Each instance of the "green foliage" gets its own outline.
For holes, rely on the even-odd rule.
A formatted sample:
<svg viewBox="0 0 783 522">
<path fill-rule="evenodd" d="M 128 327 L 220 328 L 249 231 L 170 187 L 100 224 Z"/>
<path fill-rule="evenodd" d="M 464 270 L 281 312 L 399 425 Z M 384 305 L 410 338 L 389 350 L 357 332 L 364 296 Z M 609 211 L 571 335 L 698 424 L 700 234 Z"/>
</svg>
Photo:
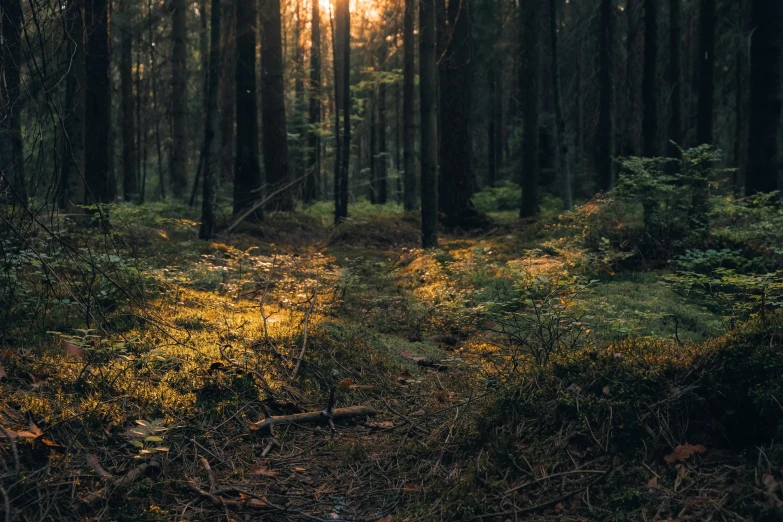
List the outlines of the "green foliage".
<svg viewBox="0 0 783 522">
<path fill-rule="evenodd" d="M 521 189 L 518 184 L 508 181 L 504 181 L 493 187 L 487 187 L 473 195 L 472 200 L 477 210 L 483 213 L 499 212 L 506 211 L 514 211 L 518 212 L 521 202 Z"/>
</svg>

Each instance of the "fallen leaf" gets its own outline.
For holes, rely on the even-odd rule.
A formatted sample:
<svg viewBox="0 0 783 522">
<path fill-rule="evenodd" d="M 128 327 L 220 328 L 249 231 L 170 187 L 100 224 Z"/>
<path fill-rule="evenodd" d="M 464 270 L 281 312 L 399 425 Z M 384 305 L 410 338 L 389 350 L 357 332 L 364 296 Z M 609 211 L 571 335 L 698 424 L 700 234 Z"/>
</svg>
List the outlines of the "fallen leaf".
<svg viewBox="0 0 783 522">
<path fill-rule="evenodd" d="M 648 481 L 647 486 L 649 488 L 657 488 L 658 486 L 658 477 L 656 476 L 654 476 Z"/>
<path fill-rule="evenodd" d="M 394 427 L 394 426 L 393 422 L 389 421 L 381 421 L 376 424 L 377 427 L 389 429 Z"/>
<path fill-rule="evenodd" d="M 280 473 L 276 471 L 270 471 L 267 467 L 263 466 L 251 466 L 248 470 L 248 474 L 255 475 L 261 475 L 271 477 L 275 477 L 280 475 Z"/>
<path fill-rule="evenodd" d="M 413 379 L 413 377 L 409 372 L 405 371 L 403 371 L 397 378 L 398 381 L 403 384 L 412 379 Z"/>
<path fill-rule="evenodd" d="M 38 388 L 45 382 L 44 379 L 36 377 L 36 376 L 31 373 L 27 372 L 31 379 L 32 383 L 32 385 L 31 383 L 32 388 Z"/>
<path fill-rule="evenodd" d="M 0 379 L 2 379 L 7 378 L 7 374 L 1 361 L 0 364 Z"/>
<path fill-rule="evenodd" d="M 74 357 L 79 359 L 83 359 L 85 357 L 85 353 L 82 347 L 68 341 L 62 340 L 61 347 L 67 356 Z"/>
<path fill-rule="evenodd" d="M 301 472 L 307 471 L 306 470 L 306 468 L 300 467 L 296 467 L 295 466 L 294 471 Z"/>
<path fill-rule="evenodd" d="M 409 493 L 414 492 L 418 489 L 417 488 L 415 484 L 405 484 L 407 485 L 403 486 L 402 490 Z"/>
<path fill-rule="evenodd" d="M 611 393 L 611 389 L 609 385 L 606 385 L 602 390 L 604 395 L 610 395 Z"/>
<path fill-rule="evenodd" d="M 554 510 L 555 514 L 560 514 L 565 508 L 564 504 L 563 503 L 559 503 L 555 505 Z"/>
<path fill-rule="evenodd" d="M 582 389 L 578 384 L 574 383 L 567 388 L 568 391 L 578 394 L 581 393 Z"/>
<path fill-rule="evenodd" d="M 43 435 L 43 432 L 34 422 L 30 421 L 30 432 L 36 434 L 36 437 Z"/>
<path fill-rule="evenodd" d="M 339 388 L 340 386 L 341 390 L 346 391 L 350 389 L 355 386 L 356 386 L 356 383 L 350 379 L 343 379 L 339 384 Z"/>
<path fill-rule="evenodd" d="M 692 445 L 687 443 L 683 445 L 677 446 L 672 453 L 664 457 L 664 460 L 668 463 L 683 462 L 695 454 L 703 455 L 708 451 L 702 444 Z"/>
<path fill-rule="evenodd" d="M 765 473 L 762 478 L 762 482 L 765 487 L 768 504 L 775 505 L 782 503 L 779 498 L 777 492 L 780 488 L 780 485 L 774 477 L 774 476 L 768 473 Z"/>
<path fill-rule="evenodd" d="M 18 431 L 20 432 L 15 431 L 7 430 L 11 438 L 35 439 L 39 436 L 35 434 L 28 431 Z"/>
</svg>

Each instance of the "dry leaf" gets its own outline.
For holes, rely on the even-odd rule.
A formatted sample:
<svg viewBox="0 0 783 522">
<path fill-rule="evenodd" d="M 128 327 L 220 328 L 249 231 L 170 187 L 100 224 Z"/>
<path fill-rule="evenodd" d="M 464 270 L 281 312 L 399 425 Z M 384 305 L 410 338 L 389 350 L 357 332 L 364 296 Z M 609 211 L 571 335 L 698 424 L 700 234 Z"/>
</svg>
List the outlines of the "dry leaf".
<svg viewBox="0 0 783 522">
<path fill-rule="evenodd" d="M 555 505 L 554 510 L 555 514 L 560 514 L 565 508 L 564 504 L 563 503 L 559 503 Z"/>
<path fill-rule="evenodd" d="M 31 373 L 28 372 L 29 377 L 31 378 L 32 384 L 31 383 L 32 388 L 39 388 L 45 381 L 44 379 L 36 377 L 36 376 Z"/>
<path fill-rule="evenodd" d="M 413 379 L 413 377 L 409 372 L 405 371 L 403 371 L 397 378 L 397 380 L 401 383 L 405 383 L 409 380 Z"/>
<path fill-rule="evenodd" d="M 306 470 L 306 468 L 300 467 L 296 467 L 295 466 L 294 471 L 301 472 L 307 471 Z"/>
<path fill-rule="evenodd" d="M 339 388 L 340 386 L 341 390 L 346 391 L 356 386 L 356 383 L 350 379 L 343 379 L 339 384 Z"/>
<path fill-rule="evenodd" d="M 251 466 L 248 470 L 248 474 L 255 475 L 261 475 L 271 477 L 275 477 L 280 475 L 280 473 L 275 471 L 270 470 L 264 466 Z"/>
<path fill-rule="evenodd" d="M 656 476 L 654 476 L 648 481 L 647 486 L 649 488 L 657 488 L 658 486 L 658 477 Z"/>
<path fill-rule="evenodd" d="M 61 341 L 61 347 L 66 355 L 72 357 L 82 359 L 85 357 L 85 353 L 83 349 L 79 346 L 73 343 L 63 340 Z"/>
<path fill-rule="evenodd" d="M 403 486 L 402 490 L 409 493 L 415 492 L 417 489 L 416 485 L 414 484 L 405 484 L 407 485 Z"/>
<path fill-rule="evenodd" d="M 687 443 L 683 445 L 677 446 L 672 453 L 664 457 L 664 460 L 668 463 L 683 462 L 695 454 L 704 454 L 708 451 L 702 444 L 695 445 L 691 445 Z"/>
<path fill-rule="evenodd" d="M 578 384 L 574 383 L 567 388 L 567 390 L 572 392 L 575 393 L 581 393 L 582 389 Z"/>
<path fill-rule="evenodd" d="M 389 429 L 394 427 L 394 426 L 393 422 L 389 421 L 381 421 L 376 424 L 376 427 Z"/>
</svg>

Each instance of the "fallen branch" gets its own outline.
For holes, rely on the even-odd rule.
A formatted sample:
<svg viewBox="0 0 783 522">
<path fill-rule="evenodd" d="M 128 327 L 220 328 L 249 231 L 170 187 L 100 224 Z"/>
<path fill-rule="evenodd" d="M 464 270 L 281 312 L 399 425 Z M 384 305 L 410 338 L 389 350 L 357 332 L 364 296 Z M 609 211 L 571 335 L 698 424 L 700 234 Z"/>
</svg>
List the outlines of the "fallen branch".
<svg viewBox="0 0 783 522">
<path fill-rule="evenodd" d="M 188 488 L 197 494 L 207 499 L 216 507 L 246 507 L 256 509 L 261 509 L 267 507 L 268 504 L 262 500 L 255 498 L 247 498 L 235 500 L 233 499 L 224 499 L 218 496 L 212 494 L 200 488 L 190 481 L 185 484 Z"/>
<path fill-rule="evenodd" d="M 13 436 L 4 426 L 0 425 L 0 432 L 6 437 L 9 442 L 11 452 L 13 456 L 14 464 L 14 469 L 13 474 L 18 475 L 20 471 L 20 462 L 17 447 Z"/>
<path fill-rule="evenodd" d="M 159 462 L 152 459 L 149 463 L 144 463 L 128 472 L 126 475 L 118 479 L 113 479 L 111 475 L 98 466 L 103 472 L 96 471 L 99 475 L 111 477 L 107 481 L 107 485 L 99 490 L 89 494 L 81 501 L 83 505 L 91 506 L 101 501 L 107 500 L 114 491 L 127 487 L 131 485 L 145 475 L 146 471 L 150 468 L 156 468 L 160 466 Z"/>
<path fill-rule="evenodd" d="M 265 205 L 279 194 L 293 187 L 304 180 L 305 176 L 303 176 L 285 185 L 270 193 L 263 199 L 257 202 L 241 215 L 227 228 L 226 232 L 230 233 L 249 216 L 254 214 L 257 210 Z"/>
<path fill-rule="evenodd" d="M 313 294 L 308 308 L 305 314 L 303 326 L 303 336 L 302 347 L 291 375 L 291 379 L 294 379 L 299 371 L 300 365 L 305 353 L 307 344 L 309 320 L 317 301 L 317 287 L 313 290 Z"/>
<path fill-rule="evenodd" d="M 270 433 L 275 426 L 287 424 L 306 424 L 329 425 L 330 421 L 337 422 L 359 417 L 373 416 L 377 413 L 375 409 L 369 406 L 355 406 L 351 407 L 333 409 L 330 416 L 326 411 L 311 412 L 281 416 L 272 416 L 251 425 L 253 429 L 263 433 Z"/>
</svg>

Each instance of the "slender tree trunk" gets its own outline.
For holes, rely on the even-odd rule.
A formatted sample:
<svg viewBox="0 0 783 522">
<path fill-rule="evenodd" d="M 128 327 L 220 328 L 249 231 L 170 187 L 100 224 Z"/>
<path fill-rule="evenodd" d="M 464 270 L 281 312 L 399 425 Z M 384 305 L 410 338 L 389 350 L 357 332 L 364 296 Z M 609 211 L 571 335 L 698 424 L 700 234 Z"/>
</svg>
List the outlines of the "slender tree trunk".
<svg viewBox="0 0 783 522">
<path fill-rule="evenodd" d="M 61 165 L 59 192 L 59 209 L 72 211 L 76 205 L 84 202 L 84 136 L 85 74 L 85 38 L 83 14 L 83 0 L 69 0 L 66 8 L 68 29 L 68 55 L 69 63 L 66 90 L 64 125 L 64 139 L 63 158 Z"/>
<path fill-rule="evenodd" d="M 261 56 L 261 88 L 262 132 L 266 184 L 271 193 L 290 183 L 289 163 L 283 73 L 282 33 L 281 22 L 280 0 L 261 0 L 262 35 Z M 267 208 L 275 210 L 289 211 L 293 209 L 292 190 L 284 190 L 270 201 Z"/>
<path fill-rule="evenodd" d="M 304 196 L 304 202 L 309 203 L 317 201 L 320 169 L 320 146 L 319 129 L 321 118 L 321 78 L 320 15 L 318 0 L 312 0 L 310 65 L 309 104 L 309 122 L 307 162 Z"/>
<path fill-rule="evenodd" d="M 437 176 L 438 162 L 437 125 L 438 119 L 436 110 L 437 106 L 436 59 L 436 35 L 435 28 L 436 16 L 434 0 L 419 0 L 420 12 L 420 99 L 421 121 L 421 201 L 422 223 L 422 248 L 436 248 L 438 243 L 437 225 L 438 207 L 438 181 Z"/>
<path fill-rule="evenodd" d="M 558 40 L 558 12 L 557 8 L 559 0 L 550 0 L 550 24 L 552 80 L 554 95 L 555 114 L 559 152 L 558 156 L 563 204 L 566 210 L 572 209 L 573 204 L 572 187 L 565 122 L 562 105 Z M 608 35 L 601 31 L 601 38 L 611 37 L 611 28 Z M 609 159 L 610 167 L 609 175 L 611 175 L 611 158 Z M 603 79 L 603 66 L 605 65 L 602 60 L 602 81 Z M 608 71 L 611 77 L 611 64 Z M 603 112 L 600 120 L 603 124 Z M 605 109 L 602 103 L 601 110 Z M 611 113 L 609 117 L 611 126 Z M 603 9 L 601 13 L 603 21 Z"/>
<path fill-rule="evenodd" d="M 601 0 L 600 9 L 600 39 L 599 44 L 600 80 L 598 139 L 598 156 L 597 161 L 599 190 L 610 191 L 614 184 L 613 160 L 614 150 L 613 115 L 614 88 L 613 83 L 614 16 L 612 0 Z"/>
<path fill-rule="evenodd" d="M 236 94 L 235 77 L 237 50 L 236 52 L 235 11 L 235 0 L 222 0 L 222 24 L 221 37 L 223 41 L 221 55 L 221 65 L 219 103 L 219 133 L 220 137 L 219 160 L 220 180 L 224 183 L 229 182 L 233 179 L 235 158 L 235 126 Z"/>
<path fill-rule="evenodd" d="M 12 186 L 15 194 L 20 200 L 26 200 L 23 145 L 21 129 L 20 78 L 20 69 L 24 59 L 21 35 L 23 16 L 21 0 L 4 0 L 1 5 L 2 46 L 0 50 L 2 54 L 1 69 L 3 85 L 0 85 L 0 178 Z"/>
<path fill-rule="evenodd" d="M 761 192 L 771 192 L 780 189 L 780 134 L 781 102 L 780 87 L 782 78 L 781 73 L 781 64 L 783 40 L 783 0 L 752 0 L 752 25 L 754 29 L 752 36 L 750 53 L 751 58 L 748 145 L 748 153 L 746 173 L 746 195 Z"/>
<path fill-rule="evenodd" d="M 341 198 L 341 183 L 342 163 L 344 154 L 343 137 L 341 131 L 341 113 L 343 109 L 343 93 L 342 84 L 344 76 L 342 72 L 344 55 L 342 48 L 343 44 L 342 40 L 343 32 L 342 26 L 345 19 L 342 12 L 346 0 L 335 1 L 335 13 L 331 23 L 334 81 L 335 92 L 334 97 L 334 115 L 335 155 L 333 181 L 333 196 L 335 208 L 335 224 L 342 223 Z"/>
<path fill-rule="evenodd" d="M 403 164 L 404 174 L 403 193 L 404 210 L 414 212 L 418 207 L 416 184 L 415 117 L 415 88 L 414 84 L 415 70 L 415 45 L 414 36 L 415 0 L 405 0 L 403 24 L 403 52 L 404 56 L 403 71 Z"/>
<path fill-rule="evenodd" d="M 185 195 L 188 183 L 187 176 L 187 153 L 188 147 L 187 132 L 188 126 L 187 87 L 187 30 L 186 25 L 188 4 L 187 0 L 172 0 L 172 63 L 171 100 L 172 131 L 170 155 L 170 174 L 171 188 L 174 195 L 180 197 Z"/>
<path fill-rule="evenodd" d="M 304 150 L 306 143 L 306 111 L 305 80 L 304 51 L 302 41 L 302 35 L 304 31 L 304 21 L 302 5 L 302 0 L 296 0 L 295 6 L 296 18 L 294 22 L 294 58 L 293 62 L 294 88 L 294 99 L 293 132 L 296 136 L 296 147 L 292 154 L 289 149 L 290 161 L 290 176 L 294 179 L 299 179 L 305 176 L 306 157 Z M 297 191 L 303 194 L 305 183 L 303 178 L 300 187 Z"/>
<path fill-rule="evenodd" d="M 495 113 L 494 119 L 495 125 L 495 182 L 500 176 L 500 172 L 504 165 L 504 153 L 506 146 L 505 120 L 503 107 L 504 103 L 503 74 L 504 63 L 502 51 L 496 48 L 495 57 L 495 98 L 493 106 Z"/>
<path fill-rule="evenodd" d="M 524 218 L 539 215 L 539 123 L 540 101 L 540 41 L 541 3 L 537 0 L 525 0 L 521 6 L 524 22 L 524 76 L 525 80 L 523 89 L 524 117 L 524 142 L 522 182 L 522 203 L 520 213 L 520 217 Z"/>
<path fill-rule="evenodd" d="M 235 164 L 233 210 L 235 215 L 249 208 L 261 199 L 261 172 L 259 158 L 259 141 L 256 70 L 256 31 L 255 24 L 257 19 L 255 3 L 251 1 L 237 0 L 235 4 L 235 28 L 237 57 L 235 82 L 236 116 L 236 157 Z M 260 219 L 263 215 L 262 209 L 258 208 L 257 214 Z"/>
<path fill-rule="evenodd" d="M 628 156 L 637 155 L 638 147 L 637 139 L 638 135 L 637 98 L 637 81 L 636 54 L 638 35 L 638 23 L 636 19 L 638 0 L 626 0 L 625 12 L 627 29 L 625 55 L 625 69 L 624 102 L 622 106 L 625 112 L 624 117 L 620 119 L 623 130 L 622 154 Z"/>
<path fill-rule="evenodd" d="M 683 105 L 682 96 L 682 66 L 681 49 L 682 45 L 681 6 L 681 0 L 670 0 L 670 40 L 669 44 L 670 60 L 671 104 L 671 115 L 669 123 L 669 142 L 667 148 L 667 157 L 676 158 L 680 157 L 678 146 L 683 146 L 683 122 L 682 109 Z"/>
<path fill-rule="evenodd" d="M 116 193 L 115 183 L 111 176 L 109 144 L 110 124 L 110 90 L 109 29 L 108 4 L 107 0 L 86 0 L 85 23 L 87 30 L 87 39 L 85 64 L 86 76 L 85 109 L 85 135 L 86 139 L 85 174 L 87 189 L 86 202 L 91 203 L 108 203 L 114 201 Z"/>
<path fill-rule="evenodd" d="M 158 168 L 159 182 L 159 189 L 161 194 L 161 198 L 166 199 L 166 183 L 163 162 L 163 149 L 161 140 L 160 123 L 160 113 L 158 109 L 158 101 L 156 57 L 156 47 L 151 43 L 154 43 L 153 21 L 152 18 L 153 0 L 148 0 L 148 41 L 150 45 L 151 88 L 152 92 L 152 96 L 153 114 L 155 126 L 156 156 Z"/>
<path fill-rule="evenodd" d="M 378 92 L 377 105 L 378 109 L 377 134 L 377 204 L 386 204 L 388 199 L 388 163 L 387 134 L 386 129 L 387 125 L 386 104 L 386 83 L 382 80 L 378 87 Z M 384 71 L 386 50 L 385 45 L 381 51 L 381 59 L 379 62 L 379 70 Z"/>
<path fill-rule="evenodd" d="M 470 127 L 471 89 L 471 58 L 470 41 L 471 37 L 469 0 L 455 0 L 449 2 L 447 8 L 447 30 L 442 34 L 446 41 L 444 53 L 440 58 L 442 64 L 440 80 L 440 110 L 439 115 L 442 126 L 440 130 L 440 158 L 439 209 L 443 212 L 445 221 L 451 226 L 471 226 L 477 212 L 473 206 L 471 200 L 474 189 L 474 175 L 472 169 L 472 143 Z"/>
<path fill-rule="evenodd" d="M 217 109 L 217 99 L 221 66 L 220 60 L 221 54 L 221 0 L 212 0 L 210 23 L 210 50 L 209 54 L 207 88 L 206 93 L 207 99 L 205 105 L 203 156 L 203 191 L 201 221 L 199 233 L 200 239 L 209 240 L 214 235 L 215 222 L 216 178 L 212 158 L 213 147 L 215 132 L 215 113 Z"/>
<path fill-rule="evenodd" d="M 700 37 L 700 48 L 698 68 L 699 80 L 699 91 L 697 125 L 697 144 L 713 144 L 713 114 L 715 51 L 716 0 L 701 0 Z"/>
<path fill-rule="evenodd" d="M 368 103 L 368 108 L 370 112 L 369 130 L 370 132 L 368 148 L 369 168 L 370 173 L 369 180 L 369 197 L 371 204 L 378 204 L 379 194 L 378 171 L 377 144 L 377 106 L 376 87 L 372 86 Z M 364 147 L 359 146 L 360 153 Z M 361 168 L 361 158 L 359 161 Z"/>
<path fill-rule="evenodd" d="M 487 114 L 488 118 L 487 133 L 487 170 L 486 185 L 489 187 L 494 187 L 496 182 L 497 174 L 497 148 L 496 139 L 497 135 L 496 128 L 496 121 L 497 113 L 495 105 L 497 101 L 496 94 L 498 89 L 496 69 L 497 67 L 494 56 L 488 68 L 487 76 L 488 82 L 488 90 L 489 94 L 488 99 L 490 105 Z"/>
<path fill-rule="evenodd" d="M 139 199 L 139 189 L 137 165 L 137 153 L 135 145 L 135 123 L 133 85 L 133 36 L 131 31 L 132 13 L 132 3 L 124 2 L 119 5 L 121 9 L 120 18 L 120 61 L 119 66 L 121 89 L 122 159 L 123 183 L 123 197 L 126 202 Z"/>
<path fill-rule="evenodd" d="M 644 69 L 642 92 L 644 108 L 643 119 L 644 149 L 643 154 L 647 157 L 654 157 L 659 155 L 658 121 L 658 111 L 657 107 L 658 93 L 657 61 L 658 57 L 658 28 L 656 0 L 645 0 Z"/>
<path fill-rule="evenodd" d="M 343 155 L 341 159 L 340 192 L 340 222 L 348 217 L 348 198 L 349 192 L 348 188 L 351 141 L 351 113 L 350 72 L 351 63 L 350 56 L 351 46 L 350 23 L 350 5 L 348 0 L 340 0 L 343 5 L 342 13 L 343 21 L 341 38 L 343 42 L 342 52 L 343 56 L 342 82 L 343 114 Z"/>
</svg>

